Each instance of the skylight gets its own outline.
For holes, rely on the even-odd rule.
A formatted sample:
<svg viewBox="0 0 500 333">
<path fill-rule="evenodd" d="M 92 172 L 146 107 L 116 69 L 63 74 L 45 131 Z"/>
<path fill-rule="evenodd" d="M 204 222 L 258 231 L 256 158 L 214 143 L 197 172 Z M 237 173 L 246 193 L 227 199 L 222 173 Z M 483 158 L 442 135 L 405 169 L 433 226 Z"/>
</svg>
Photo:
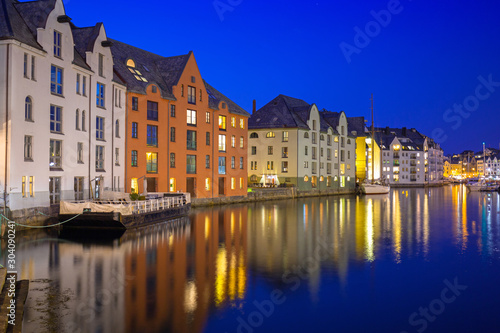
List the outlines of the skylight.
<svg viewBox="0 0 500 333">
<path fill-rule="evenodd" d="M 126 65 L 127 63 L 127 67 L 129 70 L 134 76 L 138 81 L 147 82 L 149 81 L 142 75 L 142 74 L 139 70 L 135 69 L 136 65 L 134 61 L 132 59 L 128 59 Z M 143 67 L 147 70 L 147 69 L 144 65 Z"/>
</svg>

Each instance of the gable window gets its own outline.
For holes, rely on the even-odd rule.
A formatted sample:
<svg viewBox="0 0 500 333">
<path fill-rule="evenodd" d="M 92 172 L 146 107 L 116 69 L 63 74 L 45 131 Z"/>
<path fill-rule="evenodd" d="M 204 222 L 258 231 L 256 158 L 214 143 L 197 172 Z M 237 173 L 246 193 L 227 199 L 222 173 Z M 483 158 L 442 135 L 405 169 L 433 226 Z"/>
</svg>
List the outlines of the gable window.
<svg viewBox="0 0 500 333">
<path fill-rule="evenodd" d="M 100 145 L 96 146 L 96 171 L 100 171 L 104 170 L 104 146 L 98 146 Z"/>
<path fill-rule="evenodd" d="M 36 81 L 35 70 L 36 72 L 36 60 L 35 56 L 32 56 L 31 59 L 31 80 Z"/>
<path fill-rule="evenodd" d="M 26 53 L 24 53 L 24 61 L 23 74 L 24 78 L 29 78 L 28 75 L 28 69 L 29 65 L 28 64 L 28 54 Z"/>
<path fill-rule="evenodd" d="M 31 97 L 26 97 L 25 102 L 25 120 L 28 121 L 33 121 L 33 117 L 32 110 L 33 105 Z"/>
<path fill-rule="evenodd" d="M 62 166 L 62 141 L 58 140 L 55 140 L 51 139 L 50 142 L 50 162 L 49 166 L 51 169 L 56 168 L 61 168 Z"/>
<path fill-rule="evenodd" d="M 147 125 L 147 146 L 158 147 L 158 126 L 151 125 Z"/>
<path fill-rule="evenodd" d="M 62 108 L 58 106 L 51 105 L 50 108 L 50 130 L 51 132 L 60 133 L 62 132 Z"/>
<path fill-rule="evenodd" d="M 53 46 L 54 56 L 60 58 L 61 58 L 61 51 L 62 37 L 61 33 L 55 30 L 54 29 L 53 40 Z"/>
<path fill-rule="evenodd" d="M 96 119 L 96 139 L 99 140 L 103 141 L 104 139 L 104 118 L 102 117 L 97 116 Z"/>
<path fill-rule="evenodd" d="M 187 130 L 187 149 L 190 150 L 195 150 L 197 149 L 196 132 L 196 131 Z"/>
<path fill-rule="evenodd" d="M 138 165 L 138 151 L 136 150 L 132 150 L 131 153 L 131 166 L 133 167 L 137 167 Z"/>
<path fill-rule="evenodd" d="M 158 155 L 157 153 L 149 152 L 147 154 L 146 152 L 147 162 L 147 173 L 157 173 L 158 171 Z"/>
<path fill-rule="evenodd" d="M 103 54 L 99 54 L 98 57 L 98 75 L 102 77 L 104 77 L 104 56 Z"/>
<path fill-rule="evenodd" d="M 132 122 L 132 138 L 138 138 L 138 123 L 136 122 Z"/>
<path fill-rule="evenodd" d="M 59 67 L 52 65 L 51 66 L 51 93 L 53 94 L 62 95 L 63 93 L 63 69 Z"/>
<path fill-rule="evenodd" d="M 190 125 L 196 125 L 197 121 L 196 116 L 196 111 L 194 110 L 189 110 L 188 108 L 187 113 L 187 124 Z"/>
<path fill-rule="evenodd" d="M 87 96 L 86 91 L 86 76 L 82 76 L 82 94 L 83 96 Z"/>
<path fill-rule="evenodd" d="M 99 108 L 100 107 L 104 108 L 105 104 L 105 85 L 98 82 L 97 84 L 96 93 L 96 104 Z"/>
<path fill-rule="evenodd" d="M 33 161 L 32 151 L 33 152 L 32 146 L 33 142 L 33 137 L 31 136 L 25 136 L 24 139 L 24 160 L 27 161 Z"/>
<path fill-rule="evenodd" d="M 158 121 L 158 103 L 156 102 L 151 101 L 147 101 L 147 119 L 149 120 Z"/>
<path fill-rule="evenodd" d="M 221 116 L 220 114 L 219 119 L 219 129 L 222 130 L 226 130 L 226 116 Z"/>
<path fill-rule="evenodd" d="M 138 97 L 132 97 L 132 110 L 137 111 L 138 111 Z"/>
<path fill-rule="evenodd" d="M 188 86 L 188 103 L 192 104 L 196 104 L 196 88 L 191 86 Z"/>
</svg>

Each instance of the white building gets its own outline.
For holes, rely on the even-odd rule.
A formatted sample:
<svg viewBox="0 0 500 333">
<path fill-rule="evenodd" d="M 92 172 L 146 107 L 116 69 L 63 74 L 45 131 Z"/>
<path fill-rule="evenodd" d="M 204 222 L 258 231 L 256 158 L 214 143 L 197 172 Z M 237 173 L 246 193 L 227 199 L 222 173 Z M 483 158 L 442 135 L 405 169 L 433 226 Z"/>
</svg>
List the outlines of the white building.
<svg viewBox="0 0 500 333">
<path fill-rule="evenodd" d="M 437 144 L 431 139 L 421 134 L 414 129 L 397 129 L 396 128 L 377 128 L 376 138 L 381 147 L 382 175 L 391 185 L 418 185 L 422 186 L 443 179 L 443 152 Z"/>
<path fill-rule="evenodd" d="M 347 119 L 344 113 L 320 112 L 315 104 L 309 104 L 302 100 L 282 95 L 281 94 L 260 109 L 254 112 L 249 120 L 249 133 L 248 156 L 249 184 L 274 185 L 287 184 L 296 186 L 299 191 L 346 192 L 354 191 L 355 181 L 355 139 L 347 135 Z"/>
<path fill-rule="evenodd" d="M 103 24 L 85 28 L 76 28 L 66 14 L 62 0 L 43 0 L 28 2 L 4 0 L 0 10 L 0 19 L 8 23 L 0 25 L 0 115 L 2 123 L 0 130 L 0 153 L 2 157 L 0 164 L 0 195 L 3 206 L 13 211 L 13 218 L 36 214 L 34 208 L 47 207 L 62 200 L 84 199 L 105 189 L 114 190 L 123 189 L 124 180 L 125 114 L 125 85 L 114 75 L 112 57 Z"/>
</svg>

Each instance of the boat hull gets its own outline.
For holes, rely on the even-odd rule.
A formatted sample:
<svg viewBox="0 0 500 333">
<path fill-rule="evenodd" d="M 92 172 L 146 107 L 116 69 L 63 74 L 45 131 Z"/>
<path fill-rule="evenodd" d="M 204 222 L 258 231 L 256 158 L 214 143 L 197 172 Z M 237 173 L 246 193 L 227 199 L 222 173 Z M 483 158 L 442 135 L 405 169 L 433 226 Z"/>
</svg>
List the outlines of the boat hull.
<svg viewBox="0 0 500 333">
<path fill-rule="evenodd" d="M 391 187 L 387 186 L 380 185 L 374 184 L 364 184 L 362 185 L 361 186 L 361 190 L 363 194 L 370 195 L 381 194 L 385 194 L 389 193 Z"/>
</svg>

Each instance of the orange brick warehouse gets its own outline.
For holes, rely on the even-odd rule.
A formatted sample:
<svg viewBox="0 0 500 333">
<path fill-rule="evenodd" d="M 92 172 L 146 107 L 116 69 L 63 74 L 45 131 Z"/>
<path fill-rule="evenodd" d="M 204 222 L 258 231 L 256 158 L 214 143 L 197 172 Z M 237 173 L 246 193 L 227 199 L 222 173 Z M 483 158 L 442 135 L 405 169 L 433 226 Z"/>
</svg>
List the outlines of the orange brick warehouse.
<svg viewBox="0 0 500 333">
<path fill-rule="evenodd" d="M 112 50 L 114 57 L 115 71 L 119 78 L 127 83 L 126 168 L 126 192 L 189 192 L 193 198 L 207 198 L 245 196 L 247 191 L 247 137 L 248 113 L 203 80 L 200 73 L 193 53 L 172 57 L 163 57 L 114 40 Z"/>
</svg>

